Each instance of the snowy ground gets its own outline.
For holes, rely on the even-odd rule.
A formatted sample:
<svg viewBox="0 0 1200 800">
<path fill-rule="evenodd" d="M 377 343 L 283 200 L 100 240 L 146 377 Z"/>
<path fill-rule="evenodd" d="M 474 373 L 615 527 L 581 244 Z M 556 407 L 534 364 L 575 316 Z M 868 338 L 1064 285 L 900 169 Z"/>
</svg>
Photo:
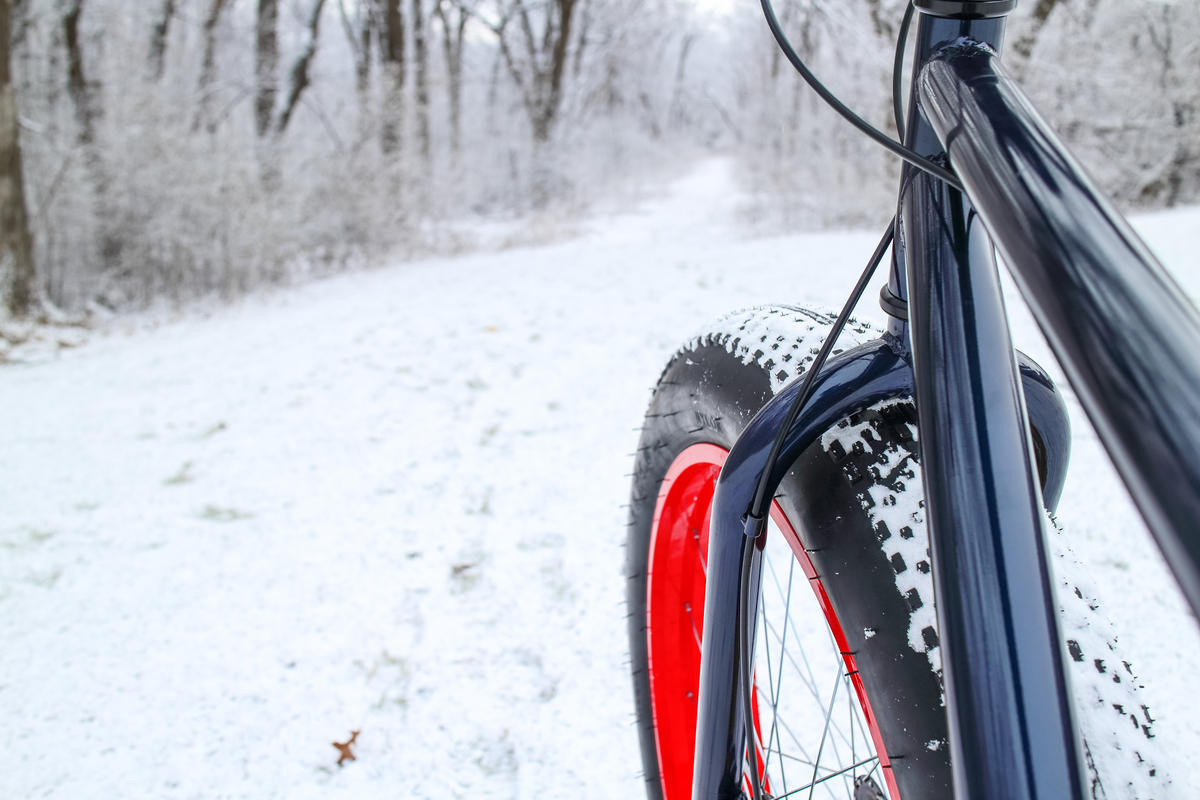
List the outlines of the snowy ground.
<svg viewBox="0 0 1200 800">
<path fill-rule="evenodd" d="M 872 249 L 878 233 L 835 233 L 748 240 L 738 233 L 728 164 L 712 160 L 636 212 L 596 217 L 568 242 L 350 274 L 151 328 L 118 321 L 77 348 L 0 367 L 0 753 L 0 797 L 640 797 L 642 792 L 625 653 L 621 570 L 627 477 L 647 394 L 672 350 L 709 317 L 772 300 L 835 306 Z M 1076 451 L 1060 518 L 1083 548 L 1155 702 L 1160 738 L 1178 757 L 1173 773 L 1180 798 L 1199 786 L 1200 696 L 1189 684 L 1200 654 L 1196 627 L 1075 405 Z M 1147 216 L 1136 223 L 1195 299 L 1200 293 L 1200 208 Z M 1015 309 L 1018 342 L 1043 364 L 1050 360 L 1026 315 Z M 358 729 L 357 761 L 337 768 L 334 747 Z M 882 316 L 868 299 L 862 316 Z"/>
</svg>

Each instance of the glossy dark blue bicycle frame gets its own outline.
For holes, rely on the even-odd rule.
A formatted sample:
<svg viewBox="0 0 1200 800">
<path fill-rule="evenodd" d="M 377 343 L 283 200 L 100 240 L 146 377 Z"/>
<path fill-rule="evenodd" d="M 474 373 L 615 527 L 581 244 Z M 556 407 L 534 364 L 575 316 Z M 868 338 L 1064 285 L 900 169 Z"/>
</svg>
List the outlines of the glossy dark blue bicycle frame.
<svg viewBox="0 0 1200 800">
<path fill-rule="evenodd" d="M 771 478 L 772 492 L 797 456 L 831 424 L 884 399 L 913 395 L 917 406 L 945 686 L 955 797 L 1003 800 L 1083 798 L 1085 785 L 1042 529 L 1044 517 L 1025 408 L 1039 429 L 1038 371 L 1015 360 L 992 246 L 994 241 L 1194 609 L 1200 610 L 1200 318 L 1172 280 L 1073 159 L 998 63 L 1008 1 L 922 0 L 906 144 L 922 155 L 950 159 L 966 195 L 909 166 L 903 172 L 889 290 L 907 305 L 907 321 L 893 317 L 885 338 L 840 355 L 822 369 L 812 397 L 790 431 Z M 736 678 L 737 595 L 743 554 L 754 545 L 743 525 L 769 450 L 798 387 L 794 383 L 763 407 L 733 448 L 718 480 L 710 537 L 693 798 L 733 798 L 741 795 L 744 729 Z M 1063 461 L 1052 440 L 1050 459 Z"/>
</svg>

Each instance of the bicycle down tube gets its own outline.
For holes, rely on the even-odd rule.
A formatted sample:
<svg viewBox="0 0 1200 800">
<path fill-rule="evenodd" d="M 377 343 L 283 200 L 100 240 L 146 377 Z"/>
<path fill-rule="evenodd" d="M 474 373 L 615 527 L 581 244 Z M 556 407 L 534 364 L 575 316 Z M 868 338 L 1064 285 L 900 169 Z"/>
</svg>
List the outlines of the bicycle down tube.
<svg viewBox="0 0 1200 800">
<path fill-rule="evenodd" d="M 907 144 L 925 157 L 948 153 L 968 195 L 910 167 L 904 168 L 889 300 L 909 321 L 894 313 L 886 340 L 863 346 L 828 362 L 811 400 L 791 430 L 770 486 L 776 486 L 794 458 L 831 423 L 886 398 L 913 391 L 918 413 L 945 685 L 954 795 L 961 798 L 1082 798 L 1084 782 L 1043 535 L 1042 499 L 1034 467 L 1020 373 L 1012 349 L 991 238 L 992 233 L 1102 439 L 1195 607 L 1200 606 L 1200 541 L 1190 529 L 1200 517 L 1200 465 L 1187 455 L 1200 451 L 1200 321 L 1168 277 L 1081 172 L 1000 67 L 996 58 L 1012 0 L 918 0 L 919 21 Z M 736 606 L 742 554 L 751 544 L 742 523 L 769 448 L 796 389 L 789 386 L 763 408 L 731 451 L 718 481 L 710 537 L 693 798 L 736 797 L 741 793 L 745 727 L 736 686 Z M 891 791 L 904 753 L 879 753 Z"/>
</svg>

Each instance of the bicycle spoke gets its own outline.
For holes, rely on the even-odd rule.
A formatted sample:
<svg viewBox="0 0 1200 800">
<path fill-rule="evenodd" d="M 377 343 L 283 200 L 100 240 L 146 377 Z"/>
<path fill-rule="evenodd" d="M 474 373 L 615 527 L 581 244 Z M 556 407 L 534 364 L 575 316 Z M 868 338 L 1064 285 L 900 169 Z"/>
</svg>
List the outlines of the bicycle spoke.
<svg viewBox="0 0 1200 800">
<path fill-rule="evenodd" d="M 790 652 L 785 655 L 792 666 L 811 693 L 815 701 L 822 707 L 825 705 L 821 698 L 819 691 L 815 688 L 814 683 L 809 682 L 800 666 Z M 849 739 L 840 724 L 834 724 L 833 729 L 843 744 L 848 743 Z M 778 639 L 783 640 L 779 633 L 771 625 L 771 631 Z M 835 738 L 832 746 L 835 748 L 835 755 L 837 746 Z M 839 654 L 839 675 L 842 663 Z M 801 650 L 802 658 L 804 655 L 804 649 Z M 811 676 L 811 668 L 808 671 Z M 805 658 L 806 665 L 807 667 L 807 659 Z M 793 741 L 796 741 L 794 734 Z"/>
<path fill-rule="evenodd" d="M 805 671 L 801 669 L 800 665 L 788 651 L 781 652 L 781 660 L 785 655 L 800 679 L 808 689 L 814 700 L 821 704 L 822 702 L 814 682 L 805 675 Z M 768 622 L 769 632 L 775 636 L 778 641 L 782 642 L 783 638 L 774 625 Z"/>
<path fill-rule="evenodd" d="M 837 678 L 835 681 L 829 708 L 826 713 L 826 721 L 817 755 L 818 766 L 823 753 L 825 742 L 828 736 L 829 725 L 832 717 L 833 706 L 836 701 L 837 693 L 841 680 L 842 674 L 839 666 Z M 813 792 L 817 783 L 817 765 L 814 765 L 813 777 L 813 781 L 810 785 L 809 800 L 811 800 Z"/>
<path fill-rule="evenodd" d="M 827 547 L 807 553 L 801 549 L 807 512 L 772 507 L 773 533 L 767 534 L 754 579 L 755 604 L 742 610 L 736 631 L 745 637 L 747 623 L 756 638 L 742 641 L 751 659 L 751 708 L 742 707 L 748 729 L 736 765 L 749 785 L 759 781 L 769 796 L 851 800 L 864 775 L 880 775 L 874 744 L 911 717 L 880 719 L 880 730 L 864 708 L 867 697 L 847 650 L 843 627 L 852 643 L 892 620 L 877 612 L 873 586 L 890 577 L 879 564 L 861 574 L 843 558 L 861 543 L 875 559 L 873 530 L 857 524 L 860 509 L 848 508 L 856 517 L 827 521 L 819 513 L 814 522 L 846 534 Z M 646 550 L 646 567 L 630 575 L 630 592 L 646 591 L 645 625 L 630 619 L 631 649 L 647 662 L 634 668 L 642 745 L 652 741 L 659 752 L 658 764 L 648 760 L 647 772 L 657 775 L 666 796 L 686 796 L 695 774 L 693 759 L 697 734 L 696 654 L 702 642 L 701 595 L 707 580 L 707 554 L 699 550 L 715 499 L 709 483 L 719 477 L 729 442 L 690 444 L 676 455 L 666 474 L 636 481 L 636 525 L 631 521 L 631 543 Z M 654 435 L 646 434 L 650 448 L 677 447 L 673 436 L 694 395 L 679 389 L 708 374 L 707 369 L 740 371 L 722 349 L 705 345 L 673 371 L 664 385 L 673 387 L 656 400 L 663 408 L 646 417 Z M 924 676 L 921 663 L 874 662 L 864 656 L 866 669 L 881 670 L 907 685 Z M 811 476 L 800 470 L 787 478 L 801 494 L 784 496 L 802 498 Z M 746 687 L 743 679 L 737 688 L 739 705 Z M 816 330 L 808 325 L 798 343 Z M 904 406 L 905 419 L 916 413 Z M 709 403 L 708 411 L 726 410 Z"/>
<path fill-rule="evenodd" d="M 831 774 L 813 781 L 809 784 L 805 785 L 785 794 L 777 795 L 772 800 L 784 800 L 784 798 L 794 795 L 807 789 L 810 791 L 810 798 L 813 789 L 817 786 L 836 777 L 844 775 L 867 764 L 878 761 L 878 757 L 873 757 L 851 765 Z M 867 774 L 873 774 L 874 770 Z"/>
<path fill-rule="evenodd" d="M 781 534 L 767 541 L 756 615 L 764 636 L 753 646 L 766 666 L 762 682 L 755 681 L 756 721 L 744 754 L 744 770 L 757 769 L 774 798 L 802 795 L 816 799 L 816 787 L 821 787 L 820 797 L 853 798 L 853 781 L 858 774 L 871 774 L 877 767 L 877 759 L 855 687 L 834 633 L 825 623 L 825 615 L 815 595 L 811 597 L 797 587 L 797 561 Z M 787 778 L 798 768 L 810 771 L 799 788 Z M 835 674 L 833 690 L 826 694 L 816 676 Z M 788 564 L 787 574 L 781 567 L 784 547 Z M 785 695 L 785 683 L 798 691 Z M 845 688 L 845 701 L 837 694 Z M 818 736 L 816 720 L 822 720 Z"/>
<path fill-rule="evenodd" d="M 804 659 L 808 677 L 789 653 L 788 657 L 801 679 L 809 689 L 816 701 L 821 705 L 822 701 L 811 668 L 807 661 L 806 653 L 802 647 L 800 656 Z M 791 628 L 794 637 L 799 643 L 801 639 L 789 614 L 785 618 L 785 634 L 787 629 Z M 783 594 L 772 564 L 769 560 L 772 576 L 781 595 Z M 782 643 L 783 637 L 771 625 L 771 630 Z M 781 652 L 788 652 L 781 648 Z"/>
<path fill-rule="evenodd" d="M 783 671 L 783 654 L 786 649 L 786 627 L 780 645 L 780 660 L 772 688 L 771 698 L 772 702 L 772 724 L 767 740 L 768 748 L 774 739 L 778 748 L 782 746 L 778 738 L 778 707 L 781 694 Z M 791 596 L 796 559 L 790 559 L 787 589 L 784 605 L 784 618 L 790 618 Z M 764 645 L 767 650 L 767 660 L 770 678 L 770 637 L 764 636 Z M 785 791 L 787 786 L 786 773 L 781 762 L 780 767 L 780 777 L 782 785 Z M 762 605 L 764 628 L 767 626 L 766 603 Z M 770 765 L 769 757 L 770 753 L 769 749 L 765 760 L 767 770 Z M 774 571 L 773 560 L 769 562 L 770 570 Z"/>
<path fill-rule="evenodd" d="M 763 759 L 764 763 L 763 772 L 769 774 L 771 767 L 771 753 L 770 746 L 775 733 L 779 698 L 774 668 L 771 655 L 771 637 L 763 635 L 763 646 L 766 656 L 765 660 L 767 668 L 767 682 L 771 712 L 771 724 L 766 741 Z M 766 604 L 764 601 L 760 606 L 763 629 L 767 627 Z"/>
<path fill-rule="evenodd" d="M 855 691 L 851 718 L 853 723 L 857 728 L 861 736 L 863 747 L 873 750 L 874 746 L 874 741 L 869 732 L 865 727 L 865 717 L 858 703 L 857 696 L 857 691 Z"/>
<path fill-rule="evenodd" d="M 808 684 L 813 687 L 814 696 L 818 703 L 822 703 L 819 693 L 819 691 L 816 687 L 816 679 L 808 659 L 806 649 L 801 648 L 801 656 L 808 674 Z M 800 637 L 796 629 L 794 620 L 789 616 L 786 620 L 787 626 L 791 628 L 795 638 L 800 642 Z"/>
<path fill-rule="evenodd" d="M 700 632 L 697 628 L 690 603 L 684 602 L 684 608 L 690 622 L 695 642 L 699 651 L 702 651 L 702 641 Z"/>
<path fill-rule="evenodd" d="M 819 783 L 842 774 L 848 770 L 853 769 L 868 763 L 878 760 L 876 756 L 872 756 L 864 759 L 848 767 L 837 769 L 825 767 L 820 767 L 809 760 L 784 752 L 777 750 L 771 750 L 773 754 L 777 755 L 782 759 L 787 759 L 811 767 L 817 766 L 818 770 L 823 769 L 828 773 L 819 779 L 816 783 Z M 806 784 L 797 791 L 809 788 L 810 784 Z"/>
<path fill-rule="evenodd" d="M 782 730 L 786 731 L 796 746 L 807 759 L 811 759 L 803 745 L 784 720 L 780 719 L 780 725 Z M 816 762 L 812 760 L 809 760 L 805 763 L 813 764 Z"/>
<path fill-rule="evenodd" d="M 851 775 L 841 768 L 847 764 L 870 763 L 873 739 L 867 734 L 865 720 L 857 706 L 858 699 L 835 638 L 827 626 L 823 635 L 813 629 L 804 636 L 818 635 L 827 645 L 810 654 L 800 633 L 815 608 L 805 608 L 806 614 L 799 613 L 794 598 L 796 560 L 788 550 L 789 569 L 785 578 L 769 549 L 764 558 L 770 578 L 760 596 L 759 616 L 765 635 L 760 647 L 767 664 L 767 695 L 758 706 L 771 714 L 771 722 L 759 721 L 760 753 L 764 764 L 763 774 L 773 782 L 776 797 L 793 793 L 795 786 L 787 778 L 787 765 L 813 767 L 805 788 L 814 786 L 841 775 L 847 776 L 845 796 L 852 796 Z M 812 740 L 807 745 L 794 723 L 805 718 L 803 705 L 813 703 L 823 722 L 817 759 L 813 758 Z M 842 687 L 835 687 L 834 694 L 826 699 L 815 678 L 826 666 L 836 667 L 837 682 L 845 682 L 846 696 L 844 705 L 835 695 Z M 790 669 L 796 673 L 810 700 L 788 699 L 784 694 L 785 673 Z"/>
</svg>

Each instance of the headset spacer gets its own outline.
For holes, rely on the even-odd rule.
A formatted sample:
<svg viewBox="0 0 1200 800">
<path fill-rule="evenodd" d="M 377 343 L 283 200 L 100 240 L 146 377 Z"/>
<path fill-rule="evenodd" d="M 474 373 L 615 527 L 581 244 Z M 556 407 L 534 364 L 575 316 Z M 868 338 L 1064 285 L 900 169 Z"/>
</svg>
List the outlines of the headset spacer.
<svg viewBox="0 0 1200 800">
<path fill-rule="evenodd" d="M 881 288 L 879 299 L 880 307 L 889 315 L 903 321 L 908 321 L 908 304 L 905 300 L 893 294 L 890 290 L 888 284 L 884 284 Z"/>
<path fill-rule="evenodd" d="M 964 19 L 972 19 L 991 18 L 1005 16 L 1017 6 L 1017 0 L 914 0 L 915 8 L 926 14 L 941 17 Z"/>
</svg>

